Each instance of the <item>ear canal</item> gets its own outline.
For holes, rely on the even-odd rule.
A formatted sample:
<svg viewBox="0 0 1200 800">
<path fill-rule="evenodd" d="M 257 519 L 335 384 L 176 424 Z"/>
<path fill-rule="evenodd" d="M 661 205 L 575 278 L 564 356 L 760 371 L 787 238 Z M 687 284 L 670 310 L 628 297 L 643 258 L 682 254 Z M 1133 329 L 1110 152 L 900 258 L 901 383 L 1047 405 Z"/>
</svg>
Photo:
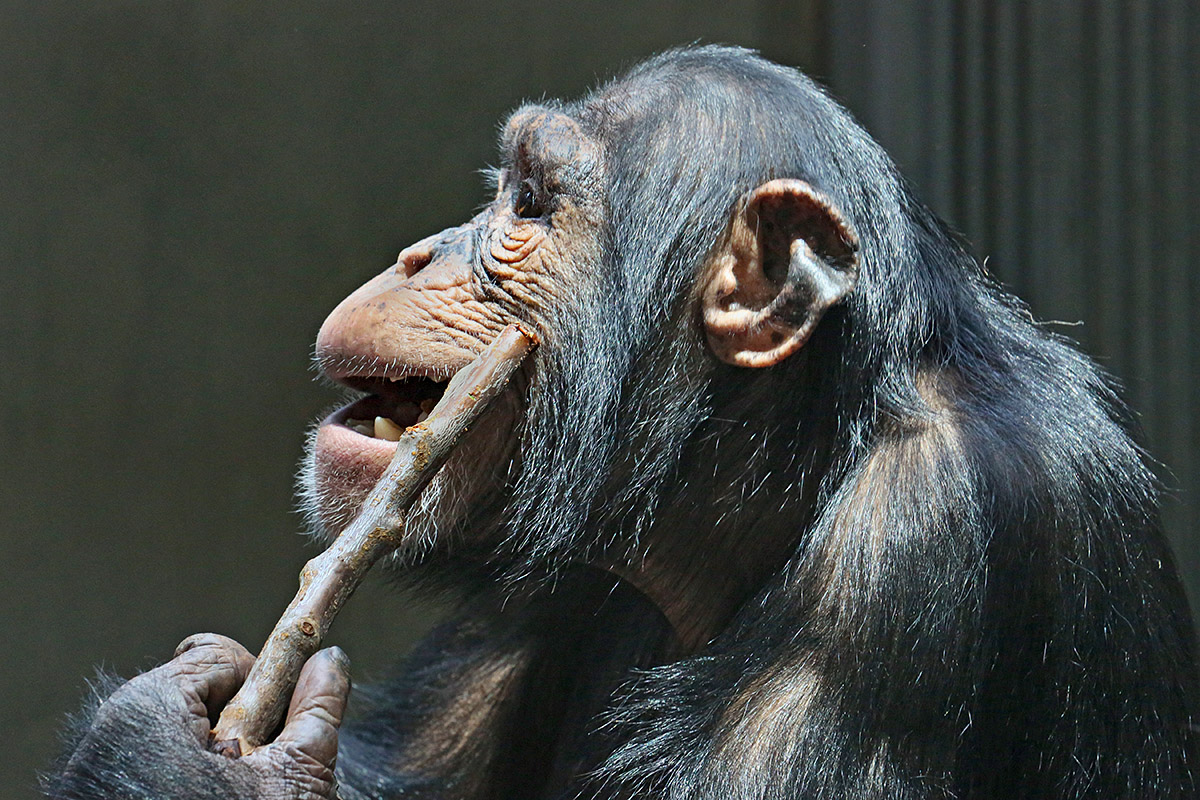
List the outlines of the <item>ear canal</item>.
<svg viewBox="0 0 1200 800">
<path fill-rule="evenodd" d="M 801 348 L 827 310 L 842 300 L 855 287 L 858 265 L 858 239 L 850 225 L 827 198 L 799 179 L 775 179 L 749 192 L 735 208 L 728 239 L 715 253 L 702 296 L 704 325 L 711 349 L 717 357 L 737 366 L 760 367 L 777 364 Z"/>
</svg>

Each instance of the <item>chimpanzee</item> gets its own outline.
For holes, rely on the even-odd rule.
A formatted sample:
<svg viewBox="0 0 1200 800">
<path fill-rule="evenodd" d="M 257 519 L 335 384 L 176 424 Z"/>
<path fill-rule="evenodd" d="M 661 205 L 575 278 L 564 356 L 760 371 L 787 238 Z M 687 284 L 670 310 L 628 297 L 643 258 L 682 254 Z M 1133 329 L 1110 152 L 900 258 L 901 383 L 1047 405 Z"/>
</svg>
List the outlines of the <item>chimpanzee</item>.
<svg viewBox="0 0 1200 800">
<path fill-rule="evenodd" d="M 660 54 L 578 102 L 521 107 L 504 126 L 494 201 L 473 220 L 419 242 L 335 309 L 318 336 L 317 357 L 326 375 L 363 393 L 316 430 L 304 479 L 313 524 L 329 538 L 345 526 L 392 455 L 397 431 L 418 421 L 450 377 L 512 320 L 536 332 L 542 345 L 520 378 L 467 437 L 422 499 L 391 568 L 417 588 L 454 593 L 457 611 L 417 649 L 391 683 L 355 691 L 356 708 L 339 732 L 349 686 L 345 655 L 331 648 L 310 659 L 276 741 L 235 760 L 209 750 L 209 727 L 253 660 L 239 644 L 207 633 L 185 641 L 175 659 L 120 686 L 97 691 L 45 789 L 64 798 L 1189 798 L 1197 795 L 1196 671 L 1189 614 L 1158 524 L 1155 483 L 1110 381 L 1069 343 L 1033 323 L 1023 305 L 991 283 L 944 224 L 916 199 L 881 148 L 808 78 L 742 50 L 705 45 Z"/>
</svg>

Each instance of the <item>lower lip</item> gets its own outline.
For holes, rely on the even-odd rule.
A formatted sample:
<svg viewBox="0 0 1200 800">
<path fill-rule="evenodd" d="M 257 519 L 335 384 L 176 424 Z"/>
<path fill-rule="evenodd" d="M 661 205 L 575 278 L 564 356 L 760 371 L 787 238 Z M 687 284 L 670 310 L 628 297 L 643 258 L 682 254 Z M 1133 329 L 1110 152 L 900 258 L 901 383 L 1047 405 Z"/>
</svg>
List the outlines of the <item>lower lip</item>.
<svg viewBox="0 0 1200 800">
<path fill-rule="evenodd" d="M 365 498 L 384 473 L 395 453 L 397 443 L 362 435 L 344 424 L 355 404 L 351 404 L 338 410 L 322 421 L 318 429 L 313 454 L 317 478 L 326 492 L 332 492 L 336 496 Z"/>
</svg>

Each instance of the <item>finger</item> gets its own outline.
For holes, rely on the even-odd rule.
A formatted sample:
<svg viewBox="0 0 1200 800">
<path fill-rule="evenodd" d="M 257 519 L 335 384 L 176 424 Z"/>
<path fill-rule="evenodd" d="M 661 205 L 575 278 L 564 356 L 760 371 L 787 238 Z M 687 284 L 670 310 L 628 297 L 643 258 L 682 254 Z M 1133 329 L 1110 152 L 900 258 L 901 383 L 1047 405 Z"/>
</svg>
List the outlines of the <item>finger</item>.
<svg viewBox="0 0 1200 800">
<path fill-rule="evenodd" d="M 348 659 L 340 648 L 332 647 L 318 652 L 305 664 L 290 703 L 284 728 L 276 741 L 292 744 L 309 757 L 332 767 L 337 752 L 337 732 L 342 720 L 351 686 Z"/>
<path fill-rule="evenodd" d="M 172 680 L 186 693 L 195 697 L 203 707 L 207 717 L 214 718 L 244 682 L 254 662 L 254 657 L 242 645 L 230 638 L 211 633 L 204 633 L 187 637 L 176 649 L 176 658 L 149 673 Z"/>
</svg>

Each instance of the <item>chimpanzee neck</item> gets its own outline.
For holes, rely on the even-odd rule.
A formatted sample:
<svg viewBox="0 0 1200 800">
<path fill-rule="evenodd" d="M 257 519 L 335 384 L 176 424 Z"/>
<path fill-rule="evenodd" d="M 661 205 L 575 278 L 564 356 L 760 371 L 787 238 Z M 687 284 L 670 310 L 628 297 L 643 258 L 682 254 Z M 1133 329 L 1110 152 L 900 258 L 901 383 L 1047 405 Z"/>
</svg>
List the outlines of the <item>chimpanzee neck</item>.
<svg viewBox="0 0 1200 800">
<path fill-rule="evenodd" d="M 755 597 L 795 552 L 795 541 L 764 541 L 764 537 L 755 535 L 759 527 L 751 514 L 738 526 L 722 523 L 719 506 L 696 503 L 683 512 L 677 511 L 670 529 L 657 526 L 644 537 L 635 558 L 606 565 L 608 570 L 628 581 L 653 602 L 674 628 L 683 652 L 688 653 L 701 649 L 724 629 L 740 608 Z M 787 525 L 789 521 L 777 520 L 777 525 Z"/>
<path fill-rule="evenodd" d="M 713 559 L 711 569 L 686 571 L 678 569 L 666 547 L 659 552 L 649 553 L 636 565 L 618 565 L 610 567 L 610 571 L 631 583 L 659 609 L 674 629 L 683 654 L 695 652 L 712 640 L 726 625 L 735 612 L 753 593 L 753 589 L 737 578 L 734 569 L 722 569 L 721 559 Z"/>
</svg>

